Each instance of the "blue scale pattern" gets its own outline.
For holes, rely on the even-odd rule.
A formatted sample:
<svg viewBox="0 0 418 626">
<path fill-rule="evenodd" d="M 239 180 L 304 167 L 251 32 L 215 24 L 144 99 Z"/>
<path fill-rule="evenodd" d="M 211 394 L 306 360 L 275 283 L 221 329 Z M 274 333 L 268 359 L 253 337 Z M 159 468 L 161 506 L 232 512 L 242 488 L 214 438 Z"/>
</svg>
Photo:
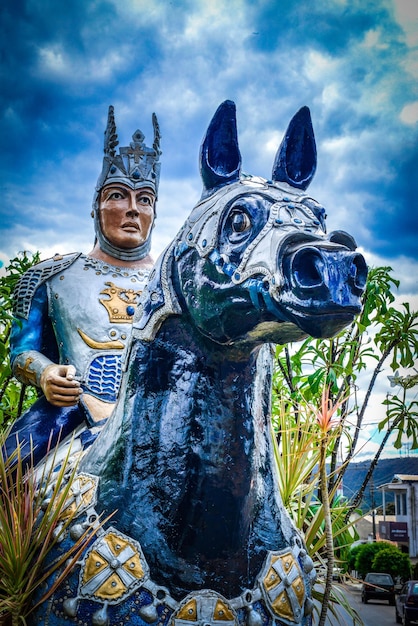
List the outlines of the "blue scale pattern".
<svg viewBox="0 0 418 626">
<path fill-rule="evenodd" d="M 114 402 L 116 401 L 121 381 L 122 371 L 122 355 L 117 355 L 107 354 L 96 357 L 92 362 L 89 369 L 86 384 L 91 391 L 105 401 Z"/>
</svg>

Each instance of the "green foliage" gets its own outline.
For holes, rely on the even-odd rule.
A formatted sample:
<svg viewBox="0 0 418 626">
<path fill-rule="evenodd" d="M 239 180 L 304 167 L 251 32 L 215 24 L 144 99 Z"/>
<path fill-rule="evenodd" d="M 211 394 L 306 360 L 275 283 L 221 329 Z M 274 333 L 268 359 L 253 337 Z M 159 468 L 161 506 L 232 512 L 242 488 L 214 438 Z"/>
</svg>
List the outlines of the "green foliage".
<svg viewBox="0 0 418 626">
<path fill-rule="evenodd" d="M 357 553 L 355 560 L 355 568 L 361 578 L 364 578 L 366 574 L 373 571 L 379 571 L 373 568 L 373 562 L 379 551 L 387 549 L 392 544 L 383 541 L 361 544 Z M 385 570 L 378 570 L 381 571 L 387 571 Z"/>
<path fill-rule="evenodd" d="M 306 339 L 303 343 L 276 347 L 276 364 L 273 379 L 273 424 L 277 437 L 277 460 L 280 486 L 284 502 L 296 524 L 304 534 L 309 552 L 317 566 L 326 565 L 325 585 L 322 599 L 323 607 L 334 594 L 328 589 L 334 557 L 343 571 L 354 569 L 349 547 L 356 538 L 350 515 L 357 511 L 367 485 L 382 451 L 392 433 L 397 433 L 396 446 L 405 435 L 411 440 L 414 448 L 418 443 L 417 401 L 408 402 L 405 394 L 393 393 L 383 404 L 388 410 L 379 427 L 386 431 L 382 443 L 371 463 L 366 476 L 358 492 L 351 501 L 338 498 L 338 489 L 347 468 L 355 453 L 366 410 L 373 395 L 378 378 L 384 367 L 389 366 L 395 374 L 400 368 L 412 368 L 418 349 L 418 313 L 412 312 L 406 303 L 397 308 L 393 306 L 395 299 L 393 291 L 400 283 L 391 276 L 391 267 L 380 267 L 370 269 L 360 314 L 348 328 L 329 340 Z M 319 433 L 318 416 L 324 408 L 321 398 L 325 389 L 329 389 L 329 405 L 337 409 L 331 415 L 324 414 L 330 427 Z M 365 393 L 360 403 L 357 390 L 360 373 L 362 382 L 366 380 Z"/>
<path fill-rule="evenodd" d="M 281 495 L 284 505 L 290 513 L 297 527 L 303 531 L 309 553 L 320 567 L 326 539 L 325 534 L 324 511 L 318 488 L 319 484 L 319 469 L 321 458 L 321 430 L 319 426 L 317 413 L 311 404 L 299 402 L 297 415 L 292 410 L 292 406 L 274 397 L 273 425 L 277 435 L 276 456 L 279 485 Z M 335 480 L 334 485 L 330 491 L 330 495 L 333 505 L 331 513 L 334 544 L 336 548 L 341 549 L 351 545 L 356 538 L 356 533 L 351 524 L 344 521 L 347 510 L 347 502 L 336 495 L 338 484 Z M 329 432 L 327 440 L 329 444 L 340 435 L 339 427 Z"/>
<path fill-rule="evenodd" d="M 283 402 L 289 414 L 289 421 L 297 421 L 301 406 L 308 404 L 319 407 L 319 397 L 325 385 L 330 387 L 330 401 L 339 404 L 338 413 L 340 424 L 339 435 L 330 439 L 327 452 L 330 493 L 334 488 L 335 484 L 341 482 L 346 468 L 354 455 L 365 413 L 373 394 L 377 380 L 385 365 L 391 367 L 394 373 L 400 368 L 413 368 L 415 356 L 418 352 L 418 312 L 412 312 L 407 302 L 398 309 L 393 308 L 394 296 L 392 291 L 400 282 L 391 277 L 389 266 L 370 269 L 361 313 L 348 328 L 329 340 L 317 340 L 309 338 L 302 343 L 289 346 L 279 346 L 276 351 L 276 366 L 273 383 L 273 409 Z M 418 422 L 417 401 L 408 402 L 405 394 L 400 394 L 396 391 L 383 402 L 388 412 L 378 428 L 385 429 L 385 437 L 374 459 L 356 498 L 351 501 L 347 516 L 357 508 L 380 455 L 389 437 L 394 431 L 397 435 L 396 446 L 400 446 L 402 437 L 407 436 L 414 447 L 418 447 Z M 357 391 L 359 374 L 366 383 L 364 399 L 360 403 Z"/>
<path fill-rule="evenodd" d="M 90 528 L 60 558 L 48 563 L 48 556 L 52 548 L 61 540 L 79 511 L 72 505 L 71 489 L 76 471 L 76 465 L 70 466 L 70 449 L 59 470 L 55 472 L 54 453 L 51 461 L 38 476 L 33 466 L 32 458 L 22 459 L 20 445 L 10 457 L 5 456 L 3 444 L 7 431 L 0 438 L 0 612 L 0 623 L 8 623 L 13 626 L 24 623 L 28 614 L 35 608 L 32 604 L 34 594 L 38 592 L 41 596 L 39 603 L 45 601 L 62 582 L 75 564 L 94 529 Z M 62 570 L 48 590 L 42 595 L 41 589 L 46 580 L 61 567 Z"/>
<path fill-rule="evenodd" d="M 18 281 L 24 272 L 40 260 L 39 253 L 31 254 L 23 251 L 15 257 L 6 268 L 7 275 L 0 277 L 0 429 L 11 423 L 20 415 L 22 411 L 30 406 L 36 398 L 36 390 L 31 387 L 26 387 L 13 377 L 10 364 L 9 353 L 9 341 L 11 325 L 13 318 L 13 291 Z"/>
<path fill-rule="evenodd" d="M 346 521 L 347 503 L 336 494 L 338 483 L 334 481 L 334 487 L 328 492 L 328 479 L 326 473 L 326 457 L 328 444 L 340 435 L 339 428 L 333 428 L 333 416 L 339 407 L 328 402 L 329 389 L 325 388 L 322 394 L 319 408 L 300 400 L 295 413 L 294 406 L 275 397 L 274 418 L 273 424 L 277 434 L 275 451 L 281 496 L 297 527 L 303 532 L 307 548 L 319 572 L 326 572 L 320 578 L 323 588 L 315 588 L 315 596 L 320 606 L 319 625 L 324 625 L 330 600 L 330 612 L 334 613 L 332 602 L 344 602 L 332 585 L 333 564 L 340 565 L 340 558 L 357 537 L 351 523 Z M 352 618 L 354 623 L 358 623 L 358 617 L 349 607 L 345 606 Z M 337 560 L 333 557 L 335 548 Z"/>
<path fill-rule="evenodd" d="M 404 553 L 393 544 L 385 541 L 366 543 L 357 546 L 351 550 L 349 562 L 350 568 L 356 570 L 363 579 L 368 572 L 382 572 L 391 574 L 395 580 L 398 576 L 403 580 L 408 580 L 411 575 L 411 562 L 408 555 Z"/>
<path fill-rule="evenodd" d="M 358 544 L 350 548 L 346 556 L 346 563 L 347 571 L 350 572 L 354 570 L 356 570 L 356 559 L 359 552 L 361 550 L 362 544 Z"/>
<path fill-rule="evenodd" d="M 379 423 L 379 431 L 390 428 L 393 432 L 397 431 L 397 436 L 393 446 L 399 450 L 402 446 L 402 438 L 404 434 L 412 441 L 411 448 L 418 449 L 418 401 L 415 399 L 407 403 L 407 390 L 418 384 L 418 375 L 411 375 L 404 377 L 393 377 L 395 384 L 401 387 L 402 391 L 400 396 L 392 395 L 388 395 L 383 404 L 387 407 L 386 412 L 386 418 Z"/>
<path fill-rule="evenodd" d="M 401 366 L 405 368 L 413 367 L 418 345 L 418 312 L 411 312 L 410 307 L 408 303 L 403 303 L 401 310 L 397 310 L 391 307 L 382 322 L 380 329 L 376 336 L 376 343 L 382 353 L 390 347 L 392 355 L 391 369 L 395 371 Z"/>
<path fill-rule="evenodd" d="M 394 546 L 391 545 L 377 552 L 372 561 L 372 571 L 390 573 L 395 581 L 399 575 L 403 582 L 410 578 L 412 569 L 409 556 Z"/>
</svg>

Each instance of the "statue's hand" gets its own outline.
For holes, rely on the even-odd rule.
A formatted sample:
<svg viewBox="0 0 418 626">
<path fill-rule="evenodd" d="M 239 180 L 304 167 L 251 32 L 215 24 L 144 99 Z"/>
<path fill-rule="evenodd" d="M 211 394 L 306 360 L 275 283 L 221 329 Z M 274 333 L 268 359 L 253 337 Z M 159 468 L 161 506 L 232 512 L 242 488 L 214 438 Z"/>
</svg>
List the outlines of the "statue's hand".
<svg viewBox="0 0 418 626">
<path fill-rule="evenodd" d="M 40 384 L 46 398 L 49 402 L 55 406 L 61 407 L 72 406 L 78 402 L 82 393 L 82 389 L 79 382 L 75 378 L 76 371 L 74 365 L 61 365 L 53 364 L 46 367 L 43 371 L 40 378 Z"/>
</svg>

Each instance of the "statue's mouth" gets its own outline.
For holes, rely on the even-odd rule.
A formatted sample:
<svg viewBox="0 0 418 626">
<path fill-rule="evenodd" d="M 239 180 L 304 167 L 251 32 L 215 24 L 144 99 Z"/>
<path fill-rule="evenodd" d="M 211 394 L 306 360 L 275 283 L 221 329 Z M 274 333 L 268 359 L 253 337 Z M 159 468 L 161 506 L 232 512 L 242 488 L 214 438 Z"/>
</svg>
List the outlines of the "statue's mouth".
<svg viewBox="0 0 418 626">
<path fill-rule="evenodd" d="M 132 231 L 140 231 L 140 227 L 138 223 L 134 222 L 127 222 L 122 225 L 122 229 L 129 232 Z"/>
<path fill-rule="evenodd" d="M 299 328 L 312 337 L 319 338 L 328 338 L 336 335 L 351 323 L 360 311 L 361 307 L 355 307 L 329 306 L 316 310 L 312 309 L 308 312 L 304 309 L 295 307 L 288 311 L 289 317 Z"/>
</svg>

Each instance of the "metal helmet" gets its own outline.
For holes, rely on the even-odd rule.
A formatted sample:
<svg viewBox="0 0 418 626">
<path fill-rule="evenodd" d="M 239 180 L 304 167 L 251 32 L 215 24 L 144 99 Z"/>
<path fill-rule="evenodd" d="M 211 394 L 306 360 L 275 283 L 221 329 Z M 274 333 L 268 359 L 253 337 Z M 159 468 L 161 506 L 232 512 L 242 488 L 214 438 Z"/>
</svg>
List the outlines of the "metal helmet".
<svg viewBox="0 0 418 626">
<path fill-rule="evenodd" d="M 102 250 L 115 258 L 123 260 L 139 260 L 148 255 L 151 247 L 151 235 L 141 245 L 130 249 L 120 248 L 112 244 L 104 235 L 102 231 L 99 212 L 100 194 L 104 186 L 114 182 L 122 183 L 134 190 L 146 187 L 152 189 L 157 197 L 160 172 L 160 131 L 157 116 L 153 112 L 152 119 L 154 131 L 154 139 L 152 148 L 147 147 L 144 142 L 144 135 L 139 129 L 135 131 L 132 137 L 132 141 L 128 146 L 119 148 L 119 154 L 116 153 L 116 147 L 119 143 L 116 128 L 113 106 L 109 106 L 107 126 L 104 135 L 104 154 L 102 171 L 97 181 L 93 203 L 93 214 L 96 237 Z"/>
</svg>

